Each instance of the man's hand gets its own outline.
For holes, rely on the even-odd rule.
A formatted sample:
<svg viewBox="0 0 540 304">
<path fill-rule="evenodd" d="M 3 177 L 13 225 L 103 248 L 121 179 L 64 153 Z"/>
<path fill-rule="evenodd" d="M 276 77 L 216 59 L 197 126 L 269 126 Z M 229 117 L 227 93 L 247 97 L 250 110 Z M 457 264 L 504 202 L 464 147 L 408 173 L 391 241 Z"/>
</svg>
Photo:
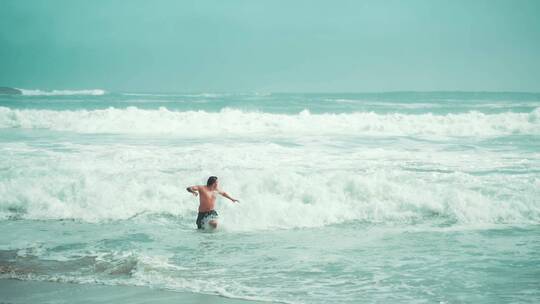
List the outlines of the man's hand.
<svg viewBox="0 0 540 304">
<path fill-rule="evenodd" d="M 198 187 L 196 186 L 190 186 L 192 187 L 187 187 L 186 190 L 191 193 L 196 197 L 198 196 Z"/>
<path fill-rule="evenodd" d="M 235 199 L 232 199 L 233 202 L 238 203 L 239 203 L 239 200 Z"/>
</svg>

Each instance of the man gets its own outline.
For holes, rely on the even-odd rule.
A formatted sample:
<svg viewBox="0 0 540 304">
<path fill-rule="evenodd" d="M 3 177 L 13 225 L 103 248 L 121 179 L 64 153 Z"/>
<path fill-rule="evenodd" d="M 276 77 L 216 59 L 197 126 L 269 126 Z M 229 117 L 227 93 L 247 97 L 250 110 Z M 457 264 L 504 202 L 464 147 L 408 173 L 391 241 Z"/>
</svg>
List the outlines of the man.
<svg viewBox="0 0 540 304">
<path fill-rule="evenodd" d="M 218 181 L 216 176 L 210 176 L 207 181 L 206 186 L 202 185 L 196 186 L 192 186 L 185 189 L 191 193 L 195 196 L 199 195 L 199 199 L 200 203 L 198 210 L 198 216 L 196 222 L 198 229 L 203 229 L 204 222 L 208 221 L 208 224 L 213 228 L 217 228 L 217 218 L 218 214 L 214 209 L 216 198 L 216 193 L 221 195 L 227 198 L 233 202 L 239 202 L 238 200 L 231 197 L 225 192 L 219 189 L 218 188 Z"/>
</svg>

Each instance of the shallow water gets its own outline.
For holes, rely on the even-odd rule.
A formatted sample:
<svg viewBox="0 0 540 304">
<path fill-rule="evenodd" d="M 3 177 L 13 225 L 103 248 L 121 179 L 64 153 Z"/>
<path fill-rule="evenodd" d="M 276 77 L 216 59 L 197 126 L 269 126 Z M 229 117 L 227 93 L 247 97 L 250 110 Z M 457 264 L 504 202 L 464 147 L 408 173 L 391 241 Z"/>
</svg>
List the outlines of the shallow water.
<svg viewBox="0 0 540 304">
<path fill-rule="evenodd" d="M 539 302 L 540 294 L 540 94 L 518 93 L 462 93 L 458 92 L 354 94 L 129 94 L 89 91 L 67 96 L 59 91 L 46 95 L 35 92 L 30 96 L 0 96 L 0 278 L 142 286 L 220 295 L 236 298 L 296 303 L 422 302 Z M 197 200 L 185 191 L 185 186 L 203 183 L 208 175 L 219 175 L 222 188 L 242 201 L 238 206 L 223 200 L 219 201 L 220 227 L 214 234 L 195 231 Z"/>
</svg>

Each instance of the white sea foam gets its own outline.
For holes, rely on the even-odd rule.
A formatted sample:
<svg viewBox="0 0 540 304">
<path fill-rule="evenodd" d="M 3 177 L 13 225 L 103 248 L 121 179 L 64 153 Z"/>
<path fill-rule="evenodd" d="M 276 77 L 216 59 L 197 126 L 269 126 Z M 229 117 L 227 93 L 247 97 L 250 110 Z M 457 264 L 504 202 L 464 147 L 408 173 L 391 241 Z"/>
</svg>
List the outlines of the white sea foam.
<svg viewBox="0 0 540 304">
<path fill-rule="evenodd" d="M 467 170 L 481 171 L 496 164 L 504 168 L 516 161 L 512 154 L 487 153 L 436 152 L 437 159 L 433 159 L 434 151 L 408 152 L 390 149 L 367 148 L 343 150 L 314 146 L 299 148 L 267 144 L 240 143 L 232 145 L 202 143 L 176 147 L 112 145 L 71 145 L 59 150 L 12 144 L 4 147 L 0 163 L 10 165 L 3 170 L 4 178 L 0 180 L 0 213 L 3 218 L 12 216 L 33 219 L 78 219 L 93 222 L 131 218 L 147 214 L 173 214 L 187 223 L 193 223 L 197 200 L 184 190 L 187 185 L 203 183 L 204 176 L 215 174 L 219 176 L 225 189 L 242 201 L 238 205 L 223 201 L 217 205 L 225 229 L 242 230 L 307 227 L 314 227 L 351 221 L 384 222 L 403 224 L 436 220 L 460 224 L 497 223 L 536 223 L 540 221 L 540 181 L 533 175 L 483 174 L 469 174 Z M 444 160 L 444 164 L 432 164 L 438 168 L 452 168 L 444 172 L 425 172 L 406 169 L 403 165 L 413 161 L 426 163 Z M 533 162 L 525 165 L 529 167 L 539 164 Z"/>
<path fill-rule="evenodd" d="M 224 93 L 122 93 L 122 95 L 127 96 L 141 96 L 164 97 L 178 97 L 199 98 L 215 98 L 226 97 L 236 95 L 246 95 L 246 94 Z M 259 95 L 256 93 L 253 94 L 256 96 L 267 96 L 265 95 Z"/>
<path fill-rule="evenodd" d="M 76 95 L 88 95 L 95 96 L 103 95 L 107 92 L 101 89 L 97 89 L 75 90 L 56 90 L 46 91 L 35 89 L 36 90 L 30 89 L 19 89 L 22 93 L 22 95 L 29 96 L 53 96 Z"/>
<path fill-rule="evenodd" d="M 84 133 L 168 134 L 190 137 L 207 136 L 246 136 L 255 135 L 295 137 L 300 136 L 322 136 L 327 135 L 368 136 L 500 136 L 516 134 L 533 135 L 540 135 L 540 107 L 529 113 L 512 113 L 487 114 L 476 112 L 442 115 L 426 114 L 380 114 L 368 112 L 333 114 L 312 114 L 307 110 L 292 115 L 257 112 L 245 112 L 233 109 L 224 109 L 219 112 L 191 111 L 179 112 L 161 108 L 157 110 L 145 110 L 134 107 L 129 107 L 125 109 L 111 108 L 100 110 L 58 111 L 46 110 L 23 110 L 0 107 L 0 128 L 46 129 Z"/>
</svg>

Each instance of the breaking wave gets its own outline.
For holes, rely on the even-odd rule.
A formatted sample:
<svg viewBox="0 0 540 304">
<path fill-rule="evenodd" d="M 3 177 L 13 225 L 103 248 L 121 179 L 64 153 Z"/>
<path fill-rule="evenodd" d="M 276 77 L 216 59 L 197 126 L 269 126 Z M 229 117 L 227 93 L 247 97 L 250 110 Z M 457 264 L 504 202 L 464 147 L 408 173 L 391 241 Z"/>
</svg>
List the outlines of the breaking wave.
<svg viewBox="0 0 540 304">
<path fill-rule="evenodd" d="M 83 95 L 98 96 L 106 94 L 106 91 L 101 89 L 97 89 L 75 90 L 53 90 L 49 91 L 25 89 L 17 89 L 21 91 L 22 95 L 29 96 L 60 96 L 79 95 Z"/>
<path fill-rule="evenodd" d="M 372 170 L 360 173 L 344 170 L 302 172 L 297 168 L 292 170 L 278 164 L 279 169 L 216 169 L 229 192 L 241 200 L 239 205 L 223 200 L 218 207 L 228 229 L 239 230 L 308 227 L 316 227 L 353 221 L 376 223 L 385 222 L 407 224 L 437 220 L 452 224 L 510 223 L 538 223 L 540 219 L 540 181 L 520 180 L 511 175 L 478 176 L 461 172 L 432 174 L 427 175 L 395 168 Z M 187 193 L 185 187 L 196 182 L 195 178 L 201 175 L 198 169 L 184 169 L 175 173 L 166 170 L 175 164 L 198 164 L 206 159 L 216 159 L 213 155 L 167 155 L 144 156 L 148 151 L 140 153 L 134 151 L 96 152 L 95 160 L 88 160 L 89 155 L 57 159 L 43 160 L 4 170 L 10 178 L 0 180 L 0 218 L 55 219 L 76 219 L 92 222 L 129 219 L 135 217 L 151 215 L 171 215 L 192 226 L 198 200 Z M 270 167 L 274 162 L 272 156 L 276 151 L 257 159 Z M 238 159 L 222 165 L 236 167 L 244 156 L 238 155 Z M 111 161 L 102 161 L 107 156 Z"/>
<path fill-rule="evenodd" d="M 429 113 L 423 114 L 379 114 L 371 112 L 364 112 L 333 114 L 312 114 L 307 110 L 292 115 L 257 112 L 246 112 L 234 109 L 224 109 L 218 112 L 192 111 L 179 112 L 166 109 L 148 110 L 130 107 L 124 109 L 114 108 L 94 110 L 61 111 L 26 109 L 12 109 L 0 106 L 0 128 L 44 129 L 85 133 L 170 134 L 178 136 L 194 137 L 199 136 L 243 136 L 256 135 L 279 136 L 339 135 L 354 136 L 501 136 L 517 134 L 532 135 L 540 135 L 540 107 L 529 113 L 519 113 L 509 112 L 494 114 L 486 114 L 478 112 L 438 115 Z"/>
</svg>

